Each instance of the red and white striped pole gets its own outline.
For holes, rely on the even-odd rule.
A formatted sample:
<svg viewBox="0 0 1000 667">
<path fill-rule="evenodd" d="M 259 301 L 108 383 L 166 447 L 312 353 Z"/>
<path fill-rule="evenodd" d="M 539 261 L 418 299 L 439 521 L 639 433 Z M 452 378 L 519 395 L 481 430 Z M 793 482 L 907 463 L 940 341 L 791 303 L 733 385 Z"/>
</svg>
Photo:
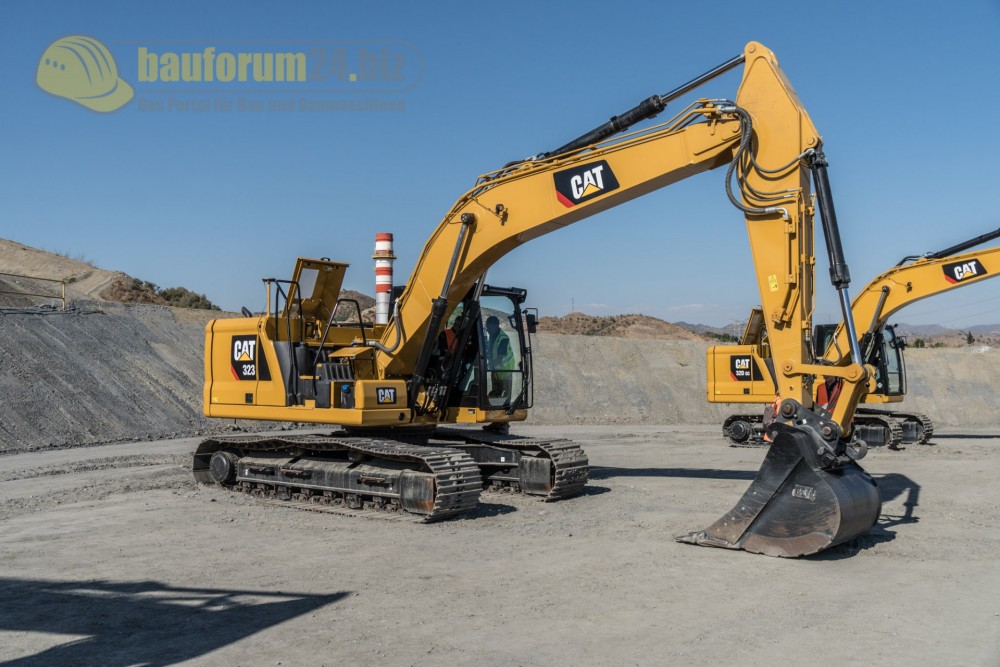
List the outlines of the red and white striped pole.
<svg viewBox="0 0 1000 667">
<path fill-rule="evenodd" d="M 393 252 L 393 235 L 389 233 L 376 233 L 375 250 L 372 257 L 375 261 L 376 314 L 375 319 L 375 324 L 387 324 L 389 320 L 393 282 L 393 270 L 392 265 L 396 257 Z"/>
</svg>

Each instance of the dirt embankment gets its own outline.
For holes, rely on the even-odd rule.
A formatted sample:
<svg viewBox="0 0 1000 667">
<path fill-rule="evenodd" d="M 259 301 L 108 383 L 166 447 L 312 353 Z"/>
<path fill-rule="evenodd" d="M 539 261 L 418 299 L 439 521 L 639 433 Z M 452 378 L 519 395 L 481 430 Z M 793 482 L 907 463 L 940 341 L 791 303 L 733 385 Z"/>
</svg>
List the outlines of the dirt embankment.
<svg viewBox="0 0 1000 667">
<path fill-rule="evenodd" d="M 48 280 L 34 280 L 6 275 L 0 275 L 0 292 L 30 292 L 36 294 L 52 294 L 50 298 L 27 297 L 14 294 L 0 294 L 0 306 L 31 306 L 46 302 L 53 304 L 61 304 L 61 286 L 47 281 L 66 281 L 66 297 L 68 301 L 80 299 L 98 299 L 117 280 L 129 277 L 124 273 L 97 268 L 84 258 L 73 258 L 36 249 L 10 240 L 0 239 L 0 272 Z"/>
<path fill-rule="evenodd" d="M 143 438 L 166 437 L 225 427 L 201 417 L 202 352 L 207 312 L 152 306 L 79 301 L 67 310 L 30 310 L 0 313 L 0 386 L 4 395 L 0 407 L 0 451 L 18 450 Z"/>
<path fill-rule="evenodd" d="M 544 333 L 629 338 L 704 341 L 712 338 L 687 328 L 653 317 L 637 314 L 630 314 L 611 316 L 594 316 L 579 312 L 573 312 L 561 317 L 541 317 L 538 323 L 538 330 Z"/>
<path fill-rule="evenodd" d="M 50 310 L 0 311 L 0 452 L 198 434 L 229 429 L 233 422 L 202 417 L 204 325 L 213 316 L 210 312 L 151 305 L 79 301 L 65 312 Z M 717 424 L 736 407 L 708 404 L 705 399 L 705 350 L 710 341 L 632 339 L 575 335 L 538 334 L 534 338 L 535 372 L 533 424 Z M 940 425 L 994 426 L 1000 406 L 1000 351 L 986 348 L 908 350 L 910 389 L 904 408 L 927 413 Z"/>
</svg>

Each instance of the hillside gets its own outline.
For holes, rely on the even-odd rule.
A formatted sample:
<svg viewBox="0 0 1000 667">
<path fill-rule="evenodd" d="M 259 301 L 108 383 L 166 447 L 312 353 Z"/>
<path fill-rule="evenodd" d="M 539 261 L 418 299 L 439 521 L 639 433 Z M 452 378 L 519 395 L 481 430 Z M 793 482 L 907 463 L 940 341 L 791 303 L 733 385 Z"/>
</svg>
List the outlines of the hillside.
<svg viewBox="0 0 1000 667">
<path fill-rule="evenodd" d="M 690 340 L 694 341 L 717 340 L 714 335 L 702 333 L 654 317 L 637 314 L 630 314 L 614 316 L 592 316 L 577 311 L 560 317 L 541 317 L 538 326 L 539 332 L 569 335 L 598 336 L 638 339 Z"/>
<path fill-rule="evenodd" d="M 207 310 L 220 310 L 203 295 L 197 294 L 183 287 L 160 288 L 152 283 L 128 275 L 122 272 L 100 269 L 84 258 L 49 252 L 0 238 L 0 274 L 16 274 L 12 275 L 0 275 L 0 307 L 21 307 L 45 305 L 61 305 L 62 285 L 53 281 L 64 281 L 66 302 L 87 300 L 164 305 Z"/>
<path fill-rule="evenodd" d="M 357 301 L 361 309 L 361 317 L 364 322 L 372 322 L 375 318 L 375 299 L 363 293 L 352 290 L 342 290 L 339 299 Z M 345 302 L 338 308 L 335 319 L 339 322 L 356 322 L 358 316 L 354 304 Z"/>
<path fill-rule="evenodd" d="M 181 287 L 162 289 L 148 282 L 121 272 L 98 268 L 85 258 L 44 251 L 9 240 L 0 239 L 0 274 L 7 273 L 66 281 L 67 302 L 82 300 L 153 304 L 208 309 L 213 305 L 203 295 L 198 295 Z M 706 341 L 736 341 L 726 329 L 684 322 L 671 323 L 654 317 L 638 314 L 598 316 L 575 312 L 559 317 L 541 317 L 538 331 L 555 334 L 645 339 Z M 899 323 L 897 332 L 907 337 L 911 347 L 961 347 L 1000 346 L 1000 325 L 975 325 L 966 330 L 950 329 L 937 325 L 914 325 Z M 51 282 L 0 275 L 0 308 L 59 305 L 60 285 Z M 364 322 L 374 321 L 374 298 L 360 292 L 345 290 L 340 297 L 359 301 Z M 352 304 L 343 304 L 337 314 L 338 321 L 352 321 L 358 316 Z M 4 292 L 26 292 L 49 295 L 45 298 Z M 970 331 L 973 337 L 972 345 L 967 341 Z"/>
<path fill-rule="evenodd" d="M 66 255 L 48 252 L 27 246 L 10 240 L 0 239 L 0 273 L 7 273 L 66 281 L 66 300 L 91 299 L 104 299 L 103 295 L 117 281 L 129 278 L 125 273 L 97 268 L 84 258 L 72 258 Z M 49 302 L 59 303 L 60 286 L 51 282 L 0 275 L 0 291 L 32 292 L 38 294 L 52 294 L 51 299 L 8 294 L 0 294 L 0 306 L 26 306 Z"/>
</svg>

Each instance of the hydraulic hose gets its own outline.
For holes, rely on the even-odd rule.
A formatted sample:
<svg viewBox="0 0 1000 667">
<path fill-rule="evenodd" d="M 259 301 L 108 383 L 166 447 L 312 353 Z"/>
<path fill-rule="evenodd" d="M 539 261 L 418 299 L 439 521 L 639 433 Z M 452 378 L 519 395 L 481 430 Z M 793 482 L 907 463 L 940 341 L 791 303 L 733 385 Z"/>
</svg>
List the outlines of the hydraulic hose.
<svg viewBox="0 0 1000 667">
<path fill-rule="evenodd" d="M 654 117 L 664 109 L 668 103 L 732 69 L 745 61 L 745 56 L 740 54 L 668 92 L 662 95 L 654 95 L 644 100 L 634 107 L 618 115 L 601 125 L 556 149 L 536 155 L 529 159 L 542 159 L 578 150 L 599 142 L 627 129 L 639 122 Z M 517 161 L 508 164 L 516 164 Z"/>
</svg>

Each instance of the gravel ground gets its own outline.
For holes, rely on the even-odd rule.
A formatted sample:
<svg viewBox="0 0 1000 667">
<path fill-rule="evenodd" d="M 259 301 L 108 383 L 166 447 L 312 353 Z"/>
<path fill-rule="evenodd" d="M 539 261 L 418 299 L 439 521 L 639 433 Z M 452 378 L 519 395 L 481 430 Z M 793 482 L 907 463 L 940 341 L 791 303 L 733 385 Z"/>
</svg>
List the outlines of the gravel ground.
<svg viewBox="0 0 1000 667">
<path fill-rule="evenodd" d="M 480 509 L 469 517 L 429 525 L 307 512 L 257 503 L 256 499 L 194 484 L 187 469 L 196 438 L 0 455 L 0 661 L 12 665 L 313 665 L 354 664 L 405 665 L 732 664 L 999 665 L 1000 661 L 1000 490 L 993 476 L 1000 462 L 1000 432 L 983 428 L 940 431 L 929 446 L 872 451 L 863 464 L 878 480 L 884 501 L 882 519 L 870 534 L 812 558 L 787 560 L 679 544 L 673 535 L 706 527 L 734 503 L 757 471 L 764 451 L 726 448 L 715 425 L 518 427 L 524 435 L 565 435 L 582 443 L 590 456 L 593 477 L 584 496 L 551 504 L 512 495 L 485 495 Z"/>
</svg>

